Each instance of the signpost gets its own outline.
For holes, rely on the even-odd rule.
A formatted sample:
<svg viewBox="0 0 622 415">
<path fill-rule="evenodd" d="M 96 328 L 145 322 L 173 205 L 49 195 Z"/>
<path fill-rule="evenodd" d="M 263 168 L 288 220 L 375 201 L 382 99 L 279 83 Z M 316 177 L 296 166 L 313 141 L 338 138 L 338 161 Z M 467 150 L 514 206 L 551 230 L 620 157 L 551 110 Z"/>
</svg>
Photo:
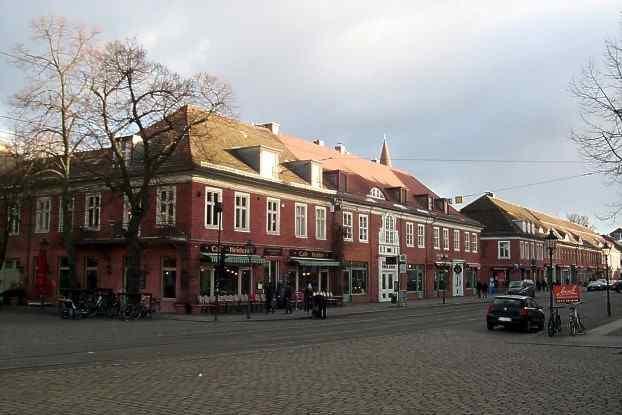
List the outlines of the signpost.
<svg viewBox="0 0 622 415">
<path fill-rule="evenodd" d="M 568 304 L 573 303 L 577 303 L 581 301 L 580 289 L 578 285 L 574 284 L 568 284 L 564 285 L 557 285 L 553 286 L 553 290 L 554 298 L 556 303 L 563 303 Z"/>
</svg>

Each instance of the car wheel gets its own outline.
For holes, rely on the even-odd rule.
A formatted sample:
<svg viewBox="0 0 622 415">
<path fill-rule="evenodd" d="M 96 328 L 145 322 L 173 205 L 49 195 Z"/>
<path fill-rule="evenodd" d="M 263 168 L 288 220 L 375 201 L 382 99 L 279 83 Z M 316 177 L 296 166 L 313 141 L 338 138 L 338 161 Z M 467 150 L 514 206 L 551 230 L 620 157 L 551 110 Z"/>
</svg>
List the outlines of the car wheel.
<svg viewBox="0 0 622 415">
<path fill-rule="evenodd" d="M 489 330 L 493 330 L 494 328 L 494 324 L 490 323 L 487 323 L 487 329 Z"/>
</svg>

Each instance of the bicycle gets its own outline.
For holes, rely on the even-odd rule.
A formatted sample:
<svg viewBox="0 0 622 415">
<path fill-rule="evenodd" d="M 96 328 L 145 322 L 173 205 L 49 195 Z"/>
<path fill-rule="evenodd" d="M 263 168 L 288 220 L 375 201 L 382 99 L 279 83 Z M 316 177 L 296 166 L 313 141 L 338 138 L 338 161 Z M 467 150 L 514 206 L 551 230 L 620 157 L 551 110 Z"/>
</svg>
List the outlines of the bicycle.
<svg viewBox="0 0 622 415">
<path fill-rule="evenodd" d="M 570 336 L 574 336 L 578 333 L 582 334 L 586 331 L 582 320 L 578 311 L 578 305 L 583 302 L 579 302 L 569 305 L 569 326 Z"/>
<path fill-rule="evenodd" d="M 553 313 L 552 318 L 549 318 L 547 328 L 547 332 L 550 338 L 557 334 L 561 334 L 562 330 L 561 318 L 558 311 L 558 309 L 562 307 L 557 307 L 553 306 Z"/>
</svg>

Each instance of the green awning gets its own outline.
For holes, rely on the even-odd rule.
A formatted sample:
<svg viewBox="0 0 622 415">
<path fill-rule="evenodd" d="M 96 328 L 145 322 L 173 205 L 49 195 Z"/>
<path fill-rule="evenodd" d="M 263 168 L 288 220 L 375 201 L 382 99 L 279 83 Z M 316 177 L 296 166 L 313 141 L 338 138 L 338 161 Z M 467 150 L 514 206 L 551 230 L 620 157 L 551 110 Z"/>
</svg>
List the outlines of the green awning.
<svg viewBox="0 0 622 415">
<path fill-rule="evenodd" d="M 242 265 L 255 264 L 262 265 L 266 263 L 265 259 L 258 255 L 225 255 L 225 264 L 232 265 Z M 202 257 L 206 259 L 215 264 L 218 262 L 218 254 L 202 253 Z"/>
<path fill-rule="evenodd" d="M 302 266 L 311 267 L 340 267 L 341 265 L 340 261 L 329 259 L 315 259 L 309 258 L 291 257 L 290 260 Z"/>
</svg>

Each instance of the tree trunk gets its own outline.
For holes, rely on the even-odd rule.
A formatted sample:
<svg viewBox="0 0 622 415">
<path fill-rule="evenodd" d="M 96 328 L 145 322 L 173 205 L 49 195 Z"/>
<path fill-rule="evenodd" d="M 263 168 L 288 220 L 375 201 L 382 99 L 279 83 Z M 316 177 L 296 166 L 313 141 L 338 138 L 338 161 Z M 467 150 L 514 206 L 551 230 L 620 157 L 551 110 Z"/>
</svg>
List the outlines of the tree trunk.
<svg viewBox="0 0 622 415">
<path fill-rule="evenodd" d="M 62 237 L 66 252 L 68 261 L 69 283 L 69 288 L 77 288 L 79 284 L 76 271 L 76 249 L 73 234 L 73 225 L 72 221 L 73 209 L 69 209 L 72 205 L 72 195 L 70 194 L 67 181 L 66 180 L 62 187 L 61 199 L 63 216 L 62 220 L 63 222 Z M 60 287 L 60 280 L 59 282 L 59 289 Z"/>
</svg>

